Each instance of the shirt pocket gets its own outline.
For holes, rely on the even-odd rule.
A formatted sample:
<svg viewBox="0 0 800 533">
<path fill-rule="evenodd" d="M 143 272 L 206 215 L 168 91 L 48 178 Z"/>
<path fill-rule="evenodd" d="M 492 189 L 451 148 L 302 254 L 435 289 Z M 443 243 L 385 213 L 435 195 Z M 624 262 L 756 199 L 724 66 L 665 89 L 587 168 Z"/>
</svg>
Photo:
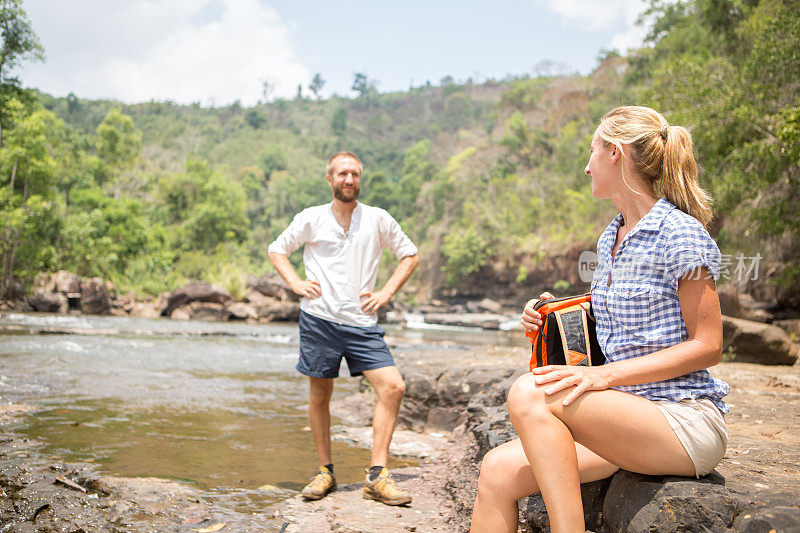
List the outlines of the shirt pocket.
<svg viewBox="0 0 800 533">
<path fill-rule="evenodd" d="M 642 342 L 647 340 L 651 320 L 652 288 L 646 285 L 634 287 L 610 287 L 606 293 L 605 303 L 609 314 L 611 318 L 612 334 L 620 335 L 627 338 L 633 342 Z"/>
</svg>

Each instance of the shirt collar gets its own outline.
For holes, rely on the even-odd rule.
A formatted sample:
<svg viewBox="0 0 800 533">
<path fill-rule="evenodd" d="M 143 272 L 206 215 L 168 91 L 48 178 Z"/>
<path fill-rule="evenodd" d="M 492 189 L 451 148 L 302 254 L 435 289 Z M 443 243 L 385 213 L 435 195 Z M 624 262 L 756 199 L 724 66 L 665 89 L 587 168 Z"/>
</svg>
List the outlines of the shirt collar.
<svg viewBox="0 0 800 533">
<path fill-rule="evenodd" d="M 637 224 L 625 238 L 629 239 L 636 233 L 640 231 L 658 231 L 665 217 L 676 207 L 664 198 L 660 198 L 651 209 Z M 601 243 L 599 247 L 605 255 L 610 256 L 615 237 L 624 220 L 620 212 L 611 222 L 601 238 Z M 599 248 L 598 252 L 602 252 Z"/>
</svg>

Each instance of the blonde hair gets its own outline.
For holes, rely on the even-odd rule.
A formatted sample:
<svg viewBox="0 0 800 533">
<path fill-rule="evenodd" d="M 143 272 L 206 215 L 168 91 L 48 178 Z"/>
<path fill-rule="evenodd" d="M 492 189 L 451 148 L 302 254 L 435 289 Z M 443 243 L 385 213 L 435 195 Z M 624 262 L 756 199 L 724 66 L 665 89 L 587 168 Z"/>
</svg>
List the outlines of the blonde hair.
<svg viewBox="0 0 800 533">
<path fill-rule="evenodd" d="M 614 144 L 622 153 L 622 144 L 628 144 L 635 170 L 646 179 L 646 184 L 654 195 L 665 198 L 682 211 L 694 217 L 706 226 L 712 218 L 711 199 L 707 192 L 699 186 L 697 167 L 693 153 L 691 133 L 683 127 L 670 125 L 662 115 L 651 108 L 640 106 L 623 106 L 612 110 L 603 117 L 598 128 L 598 135 L 607 143 Z"/>
<path fill-rule="evenodd" d="M 333 169 L 333 164 L 336 159 L 344 157 L 352 158 L 358 162 L 360 168 L 363 170 L 363 165 L 361 161 L 354 153 L 347 151 L 340 151 L 331 156 L 328 161 L 326 165 L 326 174 L 330 174 Z"/>
</svg>

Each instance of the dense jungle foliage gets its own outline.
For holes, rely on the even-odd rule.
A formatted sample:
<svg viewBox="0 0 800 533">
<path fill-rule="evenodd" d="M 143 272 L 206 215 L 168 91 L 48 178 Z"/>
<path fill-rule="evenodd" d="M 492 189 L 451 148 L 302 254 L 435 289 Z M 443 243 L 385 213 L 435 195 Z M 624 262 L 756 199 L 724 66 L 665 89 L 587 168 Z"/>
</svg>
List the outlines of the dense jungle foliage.
<svg viewBox="0 0 800 533">
<path fill-rule="evenodd" d="M 411 297 L 423 298 L 456 292 L 490 280 L 537 287 L 536 270 L 564 251 L 592 249 L 599 233 L 615 212 L 610 203 L 594 199 L 584 171 L 592 133 L 603 113 L 620 104 L 649 104 L 693 132 L 703 185 L 713 194 L 717 216 L 711 226 L 725 254 L 764 255 L 759 283 L 774 282 L 772 297 L 796 306 L 800 271 L 800 5 L 794 0 L 696 0 L 680 2 L 653 1 L 645 15 L 655 22 L 644 47 L 625 56 L 604 51 L 591 75 L 520 77 L 498 81 L 456 82 L 450 77 L 403 92 L 381 94 L 363 73 L 354 77 L 355 98 L 316 98 L 325 81 L 318 75 L 304 94 L 246 108 L 238 104 L 215 108 L 159 102 L 130 105 L 68 96 L 64 99 L 21 88 L 20 81 L 6 76 L 10 65 L 0 60 L 2 146 L 0 150 L 0 243 L 4 276 L 30 280 L 37 272 L 64 269 L 110 279 L 122 290 L 145 296 L 171 289 L 190 278 L 220 283 L 235 295 L 243 291 L 247 277 L 270 269 L 265 248 L 301 208 L 330 201 L 323 168 L 328 155 L 343 148 L 359 154 L 365 164 L 361 201 L 388 209 L 421 247 L 422 263 Z M 42 50 L 28 26 L 29 45 L 10 57 L 17 60 L 42 58 Z M 557 286 L 568 292 L 572 278 L 562 275 Z"/>
</svg>

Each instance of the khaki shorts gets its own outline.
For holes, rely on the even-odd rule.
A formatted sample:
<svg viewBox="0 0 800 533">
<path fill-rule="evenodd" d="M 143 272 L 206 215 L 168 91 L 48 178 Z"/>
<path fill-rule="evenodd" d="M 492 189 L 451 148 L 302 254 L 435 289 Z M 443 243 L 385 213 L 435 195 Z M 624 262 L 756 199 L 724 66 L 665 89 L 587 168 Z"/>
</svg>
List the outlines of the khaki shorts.
<svg viewBox="0 0 800 533">
<path fill-rule="evenodd" d="M 690 457 L 694 465 L 697 478 L 707 474 L 713 470 L 723 458 L 726 451 L 728 440 L 727 428 L 722 414 L 710 399 L 685 399 L 678 401 L 658 401 L 654 402 L 664 415 Z"/>
</svg>

